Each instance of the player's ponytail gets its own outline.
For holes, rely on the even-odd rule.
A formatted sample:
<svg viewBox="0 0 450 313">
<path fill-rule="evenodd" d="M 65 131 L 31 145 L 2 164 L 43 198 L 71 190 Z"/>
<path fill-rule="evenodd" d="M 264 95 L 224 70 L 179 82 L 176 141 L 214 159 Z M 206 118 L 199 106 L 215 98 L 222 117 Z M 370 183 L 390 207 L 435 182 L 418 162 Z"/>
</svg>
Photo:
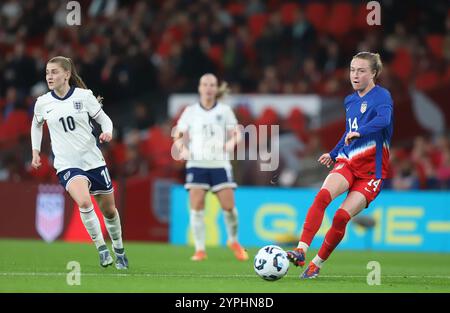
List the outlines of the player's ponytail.
<svg viewBox="0 0 450 313">
<path fill-rule="evenodd" d="M 382 71 L 383 66 L 380 55 L 378 53 L 364 52 L 358 52 L 353 58 L 353 59 L 357 58 L 367 60 L 369 61 L 372 72 L 375 72 L 374 81 L 378 78 Z"/>
<path fill-rule="evenodd" d="M 65 71 L 69 71 L 70 73 L 69 85 L 84 89 L 88 89 L 86 85 L 82 79 L 78 74 L 75 66 L 72 59 L 62 56 L 57 56 L 52 58 L 47 62 L 50 63 L 56 63 L 60 65 Z M 97 100 L 101 103 L 102 103 L 103 97 L 99 96 L 97 96 Z"/>
<path fill-rule="evenodd" d="M 71 77 L 70 75 L 69 85 L 78 87 L 84 89 L 88 89 L 86 85 L 82 79 L 78 74 L 75 66 L 72 59 L 71 58 L 67 58 L 68 62 L 69 60 L 70 65 Z"/>
<path fill-rule="evenodd" d="M 224 81 L 223 80 L 218 88 L 218 91 L 216 95 L 216 100 L 220 100 L 224 98 L 225 96 L 229 94 L 231 90 L 230 89 L 228 86 L 228 83 Z"/>
</svg>

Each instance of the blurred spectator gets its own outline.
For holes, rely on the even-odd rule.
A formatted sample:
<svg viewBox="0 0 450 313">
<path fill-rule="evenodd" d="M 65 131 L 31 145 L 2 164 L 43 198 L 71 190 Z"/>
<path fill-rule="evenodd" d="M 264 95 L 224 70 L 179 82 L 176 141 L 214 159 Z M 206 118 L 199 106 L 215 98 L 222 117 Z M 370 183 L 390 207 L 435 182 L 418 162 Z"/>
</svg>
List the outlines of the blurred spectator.
<svg viewBox="0 0 450 313">
<path fill-rule="evenodd" d="M 153 126 L 154 121 L 153 120 L 149 113 L 148 107 L 145 103 L 141 102 L 139 102 L 135 104 L 133 112 L 133 128 L 134 128 L 140 131 L 146 131 L 149 127 Z"/>
<path fill-rule="evenodd" d="M 433 166 L 430 156 L 430 147 L 427 143 L 424 137 L 420 136 L 415 138 L 413 148 L 411 154 L 411 160 L 414 162 L 416 171 L 420 182 L 420 186 L 422 189 L 431 188 L 438 188 L 438 181 L 436 175 L 435 169 Z"/>
<path fill-rule="evenodd" d="M 405 150 L 400 149 L 394 152 L 393 150 L 394 156 L 392 163 L 394 167 L 393 176 L 391 181 L 393 189 L 398 190 L 412 190 L 419 189 L 420 186 L 418 177 L 409 156 Z"/>
</svg>

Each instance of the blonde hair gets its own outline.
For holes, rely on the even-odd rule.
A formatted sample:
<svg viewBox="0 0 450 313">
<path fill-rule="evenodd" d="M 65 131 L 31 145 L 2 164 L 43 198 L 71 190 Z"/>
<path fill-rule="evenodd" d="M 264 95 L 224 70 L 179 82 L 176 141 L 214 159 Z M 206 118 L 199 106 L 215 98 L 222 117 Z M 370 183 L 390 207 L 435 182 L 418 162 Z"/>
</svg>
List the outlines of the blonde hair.
<svg viewBox="0 0 450 313">
<path fill-rule="evenodd" d="M 78 74 L 75 66 L 72 59 L 67 57 L 61 56 L 57 56 L 52 58 L 47 62 L 50 63 L 56 63 L 62 67 L 65 71 L 69 71 L 70 73 L 69 85 L 84 89 L 88 89 L 86 85 L 82 79 Z M 99 96 L 97 96 L 97 100 L 101 103 L 102 103 L 103 97 Z"/>
<path fill-rule="evenodd" d="M 375 75 L 374 80 L 378 78 L 382 71 L 383 66 L 380 55 L 378 53 L 364 52 L 360 52 L 355 55 L 352 59 L 358 58 L 359 59 L 363 59 L 369 61 L 372 72 L 375 72 Z"/>
<path fill-rule="evenodd" d="M 219 87 L 218 86 L 218 91 L 216 95 L 216 100 L 220 100 L 224 98 L 226 96 L 231 92 L 231 89 L 229 87 L 227 82 L 226 81 L 222 81 Z"/>
</svg>

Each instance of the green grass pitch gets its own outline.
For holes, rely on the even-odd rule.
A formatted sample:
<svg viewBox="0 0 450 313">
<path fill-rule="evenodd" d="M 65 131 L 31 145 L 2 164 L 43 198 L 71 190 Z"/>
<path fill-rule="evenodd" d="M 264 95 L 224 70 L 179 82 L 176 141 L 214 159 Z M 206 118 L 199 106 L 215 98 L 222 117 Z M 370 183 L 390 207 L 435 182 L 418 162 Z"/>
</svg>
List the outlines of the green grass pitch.
<svg viewBox="0 0 450 313">
<path fill-rule="evenodd" d="M 264 281 L 255 274 L 252 264 L 257 248 L 248 249 L 250 260 L 246 262 L 238 262 L 227 248 L 207 248 L 208 261 L 197 263 L 189 260 L 193 251 L 192 247 L 144 243 L 126 243 L 126 249 L 130 264 L 129 271 L 118 271 L 114 267 L 102 268 L 98 265 L 98 257 L 93 244 L 83 244 L 59 242 L 48 244 L 42 241 L 20 240 L 0 240 L 0 292 L 128 292 L 179 293 L 183 292 L 204 293 L 235 293 L 247 292 L 252 293 L 267 292 L 271 293 L 344 292 L 450 292 L 450 254 L 412 253 L 399 253 L 364 251 L 344 251 L 337 249 L 324 267 L 319 278 L 305 281 L 297 279 L 302 270 L 291 265 L 287 275 L 280 280 L 273 282 Z M 69 272 L 66 268 L 69 261 L 78 261 L 81 267 L 81 284 L 73 286 L 67 284 L 66 277 Z M 366 268 L 369 261 L 378 261 L 381 266 L 381 285 L 368 286 L 366 278 L 370 270 Z M 315 251 L 309 251 L 308 262 L 314 255 Z"/>
</svg>

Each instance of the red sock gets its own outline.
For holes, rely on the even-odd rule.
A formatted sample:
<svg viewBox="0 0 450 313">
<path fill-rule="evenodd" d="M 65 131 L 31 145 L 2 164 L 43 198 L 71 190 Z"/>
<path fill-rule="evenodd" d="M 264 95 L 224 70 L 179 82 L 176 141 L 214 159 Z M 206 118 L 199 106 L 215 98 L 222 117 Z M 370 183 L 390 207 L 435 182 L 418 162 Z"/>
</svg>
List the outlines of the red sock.
<svg viewBox="0 0 450 313">
<path fill-rule="evenodd" d="M 331 201 L 331 196 L 330 192 L 326 189 L 321 189 L 317 194 L 315 198 L 313 203 L 309 209 L 303 226 L 303 229 L 300 241 L 305 242 L 309 247 L 315 235 L 321 226 L 325 210 Z"/>
<path fill-rule="evenodd" d="M 341 208 L 337 210 L 335 215 L 333 219 L 332 225 L 326 235 L 323 243 L 317 255 L 323 260 L 327 260 L 329 256 L 336 247 L 344 237 L 347 223 L 350 221 L 351 217 L 348 212 Z"/>
</svg>

